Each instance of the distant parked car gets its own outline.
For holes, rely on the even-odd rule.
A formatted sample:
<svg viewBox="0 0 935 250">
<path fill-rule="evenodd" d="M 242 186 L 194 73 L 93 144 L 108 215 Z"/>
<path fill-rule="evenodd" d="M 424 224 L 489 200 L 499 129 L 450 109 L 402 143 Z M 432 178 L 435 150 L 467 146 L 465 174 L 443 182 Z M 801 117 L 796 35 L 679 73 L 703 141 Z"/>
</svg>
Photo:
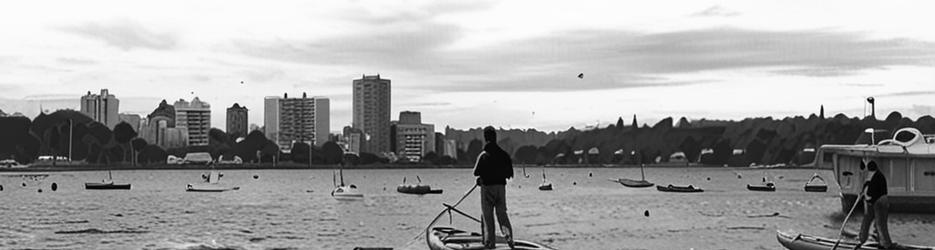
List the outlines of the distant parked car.
<svg viewBox="0 0 935 250">
<path fill-rule="evenodd" d="M 26 165 L 22 165 L 13 159 L 7 159 L 5 160 L 0 160 L 0 166 L 8 168 L 24 168 L 28 166 Z"/>
<path fill-rule="evenodd" d="M 50 156 L 46 155 L 44 156 L 40 156 L 36 159 L 39 161 L 51 161 L 53 160 L 53 156 Z M 58 156 L 54 158 L 58 161 L 70 161 L 70 159 L 68 157 L 64 156 Z"/>
<path fill-rule="evenodd" d="M 191 153 L 187 153 L 184 158 L 184 161 L 187 165 L 188 163 L 197 164 L 204 164 L 209 163 L 214 161 L 210 154 L 206 152 L 195 152 Z"/>
<path fill-rule="evenodd" d="M 223 154 L 222 156 L 219 157 L 218 163 L 221 164 L 243 164 L 243 159 L 238 156 L 233 156 L 232 159 L 224 158 Z"/>
<path fill-rule="evenodd" d="M 185 164 L 184 159 L 181 158 L 173 155 L 168 155 L 167 158 L 166 163 L 169 164 Z"/>
</svg>

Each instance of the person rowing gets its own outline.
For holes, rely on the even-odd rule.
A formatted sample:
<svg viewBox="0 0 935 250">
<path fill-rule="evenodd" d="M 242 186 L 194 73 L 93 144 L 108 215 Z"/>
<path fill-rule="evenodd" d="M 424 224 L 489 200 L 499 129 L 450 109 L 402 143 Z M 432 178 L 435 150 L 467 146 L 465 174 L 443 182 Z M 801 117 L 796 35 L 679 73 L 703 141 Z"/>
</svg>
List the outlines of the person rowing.
<svg viewBox="0 0 935 250">
<path fill-rule="evenodd" d="M 869 172 L 868 176 L 863 185 L 864 195 L 864 216 L 862 221 L 858 238 L 859 243 L 855 249 L 857 249 L 868 240 L 870 225 L 873 223 L 878 234 L 878 241 L 881 247 L 885 249 L 889 249 L 895 245 L 891 240 L 888 229 L 887 222 L 889 210 L 889 200 L 887 194 L 887 183 L 885 177 L 873 160 L 866 164 L 866 168 Z M 862 161 L 860 165 L 864 165 Z"/>
</svg>

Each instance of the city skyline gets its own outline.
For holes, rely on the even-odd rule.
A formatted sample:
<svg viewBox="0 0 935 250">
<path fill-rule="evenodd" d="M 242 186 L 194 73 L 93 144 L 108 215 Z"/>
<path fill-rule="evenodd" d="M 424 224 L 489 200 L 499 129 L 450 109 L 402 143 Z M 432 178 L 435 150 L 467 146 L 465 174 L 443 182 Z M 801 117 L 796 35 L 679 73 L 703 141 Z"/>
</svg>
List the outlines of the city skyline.
<svg viewBox="0 0 935 250">
<path fill-rule="evenodd" d="M 925 11 L 933 2 L 874 3 L 845 1 L 768 3 L 740 1 L 665 1 L 640 4 L 612 2 L 475 2 L 469 3 L 422 1 L 400 4 L 368 1 L 313 3 L 291 2 L 251 3 L 247 2 L 203 3 L 172 2 L 140 3 L 93 1 L 77 3 L 55 3 L 51 10 L 44 3 L 18 2 L 0 11 L 0 25 L 12 38 L 0 42 L 0 89 L 8 94 L 0 99 L 0 109 L 8 113 L 21 112 L 32 118 L 38 113 L 38 107 L 79 109 L 76 96 L 106 88 L 120 98 L 120 113 L 148 114 L 160 101 L 199 98 L 214 105 L 212 113 L 221 114 L 233 103 L 260 108 L 264 97 L 303 92 L 332 99 L 331 132 L 351 124 L 352 95 L 349 82 L 364 74 L 394 79 L 391 113 L 417 109 L 436 129 L 490 126 L 555 131 L 616 122 L 617 117 L 638 116 L 641 123 L 651 124 L 665 117 L 732 119 L 769 116 L 778 117 L 815 114 L 823 104 L 827 115 L 862 116 L 865 97 L 876 96 L 878 117 L 896 110 L 911 118 L 932 114 L 935 94 L 935 32 L 917 28 L 933 18 Z M 263 126 L 263 110 L 253 109 L 248 123 Z M 224 115 L 213 115 L 211 123 L 223 129 Z"/>
</svg>

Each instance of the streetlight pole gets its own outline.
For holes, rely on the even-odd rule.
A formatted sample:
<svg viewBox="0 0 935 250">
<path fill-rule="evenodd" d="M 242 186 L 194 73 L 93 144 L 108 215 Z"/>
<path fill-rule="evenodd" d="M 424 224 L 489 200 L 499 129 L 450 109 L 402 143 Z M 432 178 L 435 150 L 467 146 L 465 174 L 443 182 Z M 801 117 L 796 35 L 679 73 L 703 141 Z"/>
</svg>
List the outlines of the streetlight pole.
<svg viewBox="0 0 935 250">
<path fill-rule="evenodd" d="M 72 155 L 73 135 L 73 120 L 71 119 L 69 119 L 69 136 L 68 155 L 68 160 L 71 161 L 72 161 Z"/>
</svg>

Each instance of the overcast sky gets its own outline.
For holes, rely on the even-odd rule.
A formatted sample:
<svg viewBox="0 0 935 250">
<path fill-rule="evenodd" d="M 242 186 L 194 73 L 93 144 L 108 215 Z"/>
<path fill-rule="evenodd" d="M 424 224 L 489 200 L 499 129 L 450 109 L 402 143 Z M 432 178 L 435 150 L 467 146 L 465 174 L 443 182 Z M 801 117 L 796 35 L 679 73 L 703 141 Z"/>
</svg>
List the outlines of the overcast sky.
<svg viewBox="0 0 935 250">
<path fill-rule="evenodd" d="M 306 93 L 331 98 L 331 130 L 338 131 L 351 122 L 351 81 L 363 74 L 378 74 L 392 80 L 392 107 L 394 120 L 402 110 L 422 111 L 423 122 L 436 124 L 436 129 L 492 126 L 554 130 L 615 122 L 621 116 L 628 121 L 632 115 L 651 123 L 665 117 L 732 119 L 757 116 L 781 117 L 817 113 L 821 104 L 829 114 L 863 115 L 863 98 L 875 96 L 880 117 L 895 109 L 912 118 L 932 114 L 935 103 L 935 30 L 927 25 L 935 22 L 935 2 L 929 1 L 570 1 L 184 1 L 15 1 L 0 7 L 0 109 L 8 113 L 19 111 L 34 117 L 41 102 L 45 108 L 77 107 L 79 96 L 106 87 L 121 100 L 121 112 L 148 115 L 160 100 L 199 97 L 212 105 L 212 126 L 224 129 L 226 108 L 237 102 L 250 108 L 249 121 L 262 126 L 264 96 Z"/>
</svg>

